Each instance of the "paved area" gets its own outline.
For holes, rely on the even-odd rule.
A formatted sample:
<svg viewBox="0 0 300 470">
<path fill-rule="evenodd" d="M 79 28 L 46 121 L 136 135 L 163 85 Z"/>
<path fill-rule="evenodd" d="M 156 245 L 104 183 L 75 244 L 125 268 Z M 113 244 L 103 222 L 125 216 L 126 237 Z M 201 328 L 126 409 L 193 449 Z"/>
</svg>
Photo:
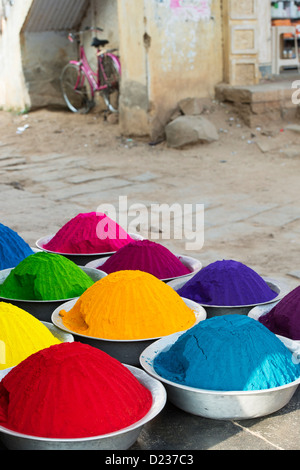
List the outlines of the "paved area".
<svg viewBox="0 0 300 470">
<path fill-rule="evenodd" d="M 186 239 L 163 239 L 159 240 L 175 252 L 197 257 L 204 265 L 221 258 L 233 258 L 249 265 L 263 276 L 275 278 L 290 290 L 299 284 L 300 274 L 299 255 L 300 239 L 299 177 L 300 161 L 298 157 L 290 157 L 284 152 L 299 145 L 299 136 L 294 132 L 282 132 L 281 124 L 273 128 L 273 134 L 250 131 L 237 121 L 230 121 L 231 111 L 222 111 L 222 122 L 218 114 L 210 114 L 216 118 L 221 140 L 210 145 L 192 147 L 178 151 L 166 148 L 164 143 L 152 147 L 146 140 L 125 138 L 119 135 L 117 127 L 92 116 L 66 116 L 59 113 L 39 112 L 30 114 L 28 118 L 0 113 L 1 134 L 0 139 L 0 188 L 1 194 L 0 221 L 15 230 L 33 246 L 38 238 L 57 231 L 64 223 L 79 212 L 96 210 L 100 204 L 110 203 L 119 210 L 120 196 L 126 197 L 131 214 L 131 227 L 147 237 L 147 227 L 151 225 L 152 235 L 163 236 L 161 221 L 148 224 L 147 213 L 153 203 L 205 205 L 205 242 L 203 248 L 186 251 Z M 243 421 L 222 421 L 205 419 L 184 413 L 168 402 L 162 413 L 146 427 L 132 449 L 165 450 L 300 450 L 300 389 L 288 405 L 271 416 Z M 30 127 L 18 135 L 15 130 L 26 121 Z M 174 227 L 183 220 L 174 216 Z"/>
</svg>

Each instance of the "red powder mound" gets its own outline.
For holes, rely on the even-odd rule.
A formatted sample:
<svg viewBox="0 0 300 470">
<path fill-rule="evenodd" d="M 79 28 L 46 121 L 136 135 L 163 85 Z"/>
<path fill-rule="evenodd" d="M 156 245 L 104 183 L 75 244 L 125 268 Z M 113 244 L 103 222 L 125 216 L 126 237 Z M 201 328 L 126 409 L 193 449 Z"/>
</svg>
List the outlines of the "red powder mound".
<svg viewBox="0 0 300 470">
<path fill-rule="evenodd" d="M 122 270 L 140 270 L 151 274 L 160 279 L 166 279 L 181 276 L 191 272 L 172 252 L 165 247 L 155 242 L 148 240 L 143 240 L 139 241 L 134 241 L 121 248 L 114 254 L 101 266 L 99 268 L 108 274 Z"/>
<path fill-rule="evenodd" d="M 43 246 L 44 249 L 58 253 L 83 254 L 114 252 L 132 240 L 129 234 L 114 221 L 105 214 L 94 212 L 88 213 L 80 213 L 65 224 L 53 237 L 48 243 Z"/>
<path fill-rule="evenodd" d="M 118 361 L 97 348 L 77 342 L 72 342 L 51 346 L 31 355 L 11 370 L 2 380 L 0 384 L 0 425 L 20 433 L 49 438 L 82 438 L 106 434 L 122 429 L 138 421 L 146 415 L 152 404 L 152 396 L 150 391 L 142 385 L 128 369 Z"/>
</svg>

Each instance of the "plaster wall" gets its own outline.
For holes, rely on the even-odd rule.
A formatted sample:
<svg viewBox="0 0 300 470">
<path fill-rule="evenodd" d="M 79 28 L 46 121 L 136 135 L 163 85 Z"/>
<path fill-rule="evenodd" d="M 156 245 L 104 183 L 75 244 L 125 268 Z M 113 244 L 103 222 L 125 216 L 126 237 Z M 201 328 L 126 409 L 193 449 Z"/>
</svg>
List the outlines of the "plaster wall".
<svg viewBox="0 0 300 470">
<path fill-rule="evenodd" d="M 23 0 L 18 3 L 18 8 L 10 7 L 7 11 L 8 21 L 2 20 L 2 35 L 0 35 L 0 61 L 1 65 L 0 70 L 0 106 L 4 109 L 13 109 L 22 110 L 30 105 L 30 100 L 25 83 L 22 66 L 21 48 L 20 37 L 20 32 L 32 2 L 32 0 Z"/>
<path fill-rule="evenodd" d="M 22 62 L 24 78 L 30 101 L 30 108 L 33 109 L 46 106 L 65 106 L 60 87 L 60 77 L 62 69 L 71 57 L 76 58 L 76 46 L 68 41 L 67 36 L 67 32 L 43 31 L 45 32 L 35 32 L 25 33 L 21 35 L 21 40 Z"/>
<path fill-rule="evenodd" d="M 119 25 L 121 57 L 126 66 L 122 78 L 120 113 L 120 120 L 126 133 L 130 133 L 130 129 L 134 129 L 137 134 L 149 133 L 155 139 L 160 133 L 179 100 L 188 97 L 206 97 L 214 95 L 214 86 L 223 79 L 222 25 L 220 0 L 213 0 L 205 2 L 198 0 L 155 0 L 151 1 L 129 0 L 119 0 Z M 132 23 L 130 30 L 125 25 Z M 136 120 L 136 127 L 132 124 Z"/>
</svg>

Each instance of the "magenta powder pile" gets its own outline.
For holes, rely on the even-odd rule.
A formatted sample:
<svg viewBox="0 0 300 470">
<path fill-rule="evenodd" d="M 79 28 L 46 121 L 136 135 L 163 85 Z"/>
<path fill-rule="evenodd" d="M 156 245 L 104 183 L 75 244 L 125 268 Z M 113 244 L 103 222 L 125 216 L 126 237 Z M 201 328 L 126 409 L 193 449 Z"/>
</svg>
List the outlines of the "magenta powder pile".
<svg viewBox="0 0 300 470">
<path fill-rule="evenodd" d="M 107 260 L 99 268 L 108 274 L 123 270 L 138 270 L 146 272 L 155 276 L 160 279 L 166 279 L 188 274 L 191 272 L 172 252 L 165 247 L 155 242 L 148 240 L 141 240 L 128 243 L 127 245 L 121 248 Z"/>
<path fill-rule="evenodd" d="M 300 340 L 300 285 L 281 299 L 268 313 L 259 317 L 259 322 L 261 323 L 274 333 L 294 340 Z"/>
<path fill-rule="evenodd" d="M 221 260 L 210 264 L 196 274 L 177 291 L 179 295 L 204 305 L 221 306 L 236 306 L 253 305 L 270 301 L 279 295 L 271 289 L 261 276 L 260 276 L 252 269 L 242 263 L 232 260 Z"/>
<path fill-rule="evenodd" d="M 54 235 L 50 241 L 43 246 L 44 249 L 58 253 L 75 254 L 92 254 L 99 253 L 114 252 L 132 240 L 129 234 L 114 221 L 105 214 L 96 212 L 81 213 L 70 220 Z"/>
</svg>

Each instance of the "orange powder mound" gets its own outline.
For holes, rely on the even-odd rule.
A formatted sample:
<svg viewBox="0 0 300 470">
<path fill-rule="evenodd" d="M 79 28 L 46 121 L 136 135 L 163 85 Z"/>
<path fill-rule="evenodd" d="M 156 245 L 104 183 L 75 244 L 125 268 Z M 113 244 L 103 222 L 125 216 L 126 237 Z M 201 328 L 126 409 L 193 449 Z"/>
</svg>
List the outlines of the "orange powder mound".
<svg viewBox="0 0 300 470">
<path fill-rule="evenodd" d="M 136 270 L 125 270 L 112 273 L 95 283 L 82 294 L 71 309 L 67 311 L 62 309 L 60 313 L 64 326 L 76 333 L 99 338 L 119 340 L 133 340 L 159 337 L 185 330 L 193 326 L 196 320 L 194 311 L 186 305 L 183 299 L 169 286 L 151 274 Z"/>
</svg>

